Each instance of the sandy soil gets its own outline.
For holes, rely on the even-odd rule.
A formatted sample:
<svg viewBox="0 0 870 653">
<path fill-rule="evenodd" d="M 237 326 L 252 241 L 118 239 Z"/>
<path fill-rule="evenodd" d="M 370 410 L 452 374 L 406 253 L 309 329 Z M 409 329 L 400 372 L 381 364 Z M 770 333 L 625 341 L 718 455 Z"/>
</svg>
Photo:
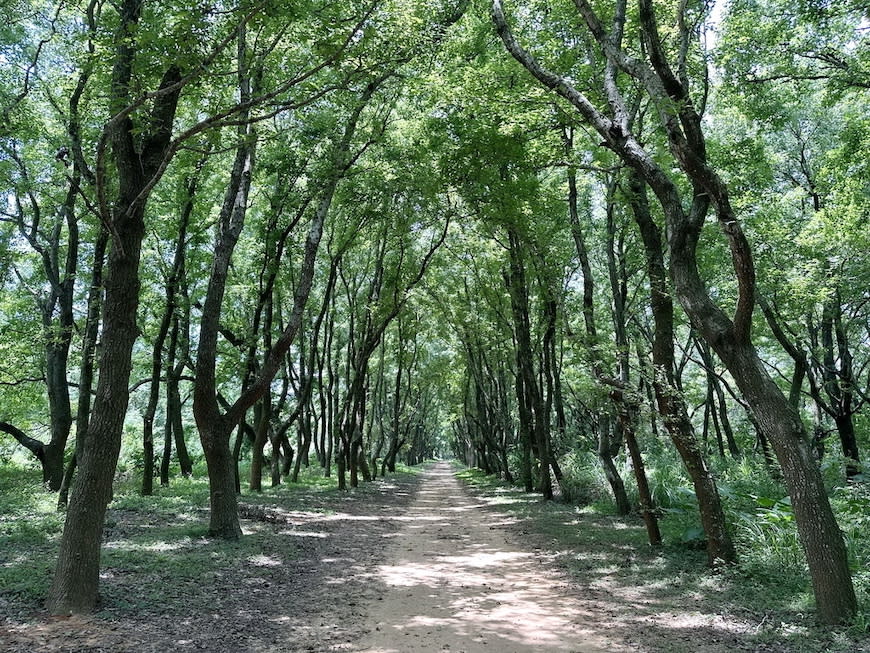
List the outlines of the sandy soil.
<svg viewBox="0 0 870 653">
<path fill-rule="evenodd" d="M 353 649 L 371 653 L 405 653 L 439 651 L 458 653 L 503 653 L 620 651 L 625 649 L 596 630 L 596 616 L 569 594 L 567 581 L 552 565 L 535 558 L 535 554 L 518 546 L 504 527 L 504 515 L 483 509 L 488 505 L 468 495 L 460 486 L 448 464 L 440 463 L 427 471 L 424 484 L 407 513 L 408 522 L 392 541 L 386 564 L 379 565 L 378 578 L 386 589 L 381 601 L 375 603 L 369 614 L 376 628 Z"/>
</svg>

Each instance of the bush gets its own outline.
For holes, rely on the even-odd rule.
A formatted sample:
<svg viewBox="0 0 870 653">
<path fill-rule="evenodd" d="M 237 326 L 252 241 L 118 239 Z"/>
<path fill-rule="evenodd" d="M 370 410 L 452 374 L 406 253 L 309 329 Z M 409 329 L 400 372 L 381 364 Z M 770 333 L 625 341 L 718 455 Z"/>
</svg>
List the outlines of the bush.
<svg viewBox="0 0 870 653">
<path fill-rule="evenodd" d="M 582 506 L 595 504 L 609 506 L 611 511 L 614 503 L 610 488 L 604 475 L 599 461 L 596 455 L 590 452 L 573 451 L 560 457 L 559 461 L 563 474 L 561 486 L 563 491 L 563 498 L 566 502 Z"/>
</svg>

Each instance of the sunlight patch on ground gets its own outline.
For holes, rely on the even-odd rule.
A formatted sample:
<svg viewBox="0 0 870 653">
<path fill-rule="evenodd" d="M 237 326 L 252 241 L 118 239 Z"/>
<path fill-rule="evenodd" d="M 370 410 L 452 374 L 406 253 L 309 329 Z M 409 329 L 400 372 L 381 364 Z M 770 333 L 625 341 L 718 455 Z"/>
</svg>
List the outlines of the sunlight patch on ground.
<svg viewBox="0 0 870 653">
<path fill-rule="evenodd" d="M 533 554 L 526 552 L 518 552 L 497 551 L 490 553 L 476 553 L 469 556 L 453 556 L 443 557 L 442 560 L 450 565 L 462 566 L 475 568 L 496 566 L 509 562 L 514 562 L 531 558 Z"/>
<path fill-rule="evenodd" d="M 541 554 L 512 546 L 503 526 L 519 524 L 520 520 L 500 512 L 488 513 L 490 507 L 531 502 L 522 494 L 508 492 L 482 501 L 478 496 L 471 500 L 456 491 L 456 481 L 446 474 L 432 474 L 432 493 L 419 498 L 410 514 L 430 518 L 405 530 L 406 536 L 394 540 L 395 553 L 391 563 L 379 566 L 378 581 L 389 588 L 378 608 L 378 627 L 362 648 L 366 653 L 450 651 L 473 653 L 504 652 L 521 653 L 619 650 L 600 647 L 601 638 L 580 624 L 595 623 L 596 616 L 558 591 L 565 581 L 545 569 Z"/>
<path fill-rule="evenodd" d="M 272 567 L 279 566 L 283 563 L 280 559 L 262 554 L 257 554 L 247 558 L 248 563 L 255 566 L 266 567 Z"/>
<path fill-rule="evenodd" d="M 329 537 L 329 533 L 322 531 L 304 531 L 293 528 L 291 529 L 283 530 L 278 534 L 294 537 L 303 537 L 321 539 Z"/>
<path fill-rule="evenodd" d="M 501 506 L 527 503 L 531 502 L 514 496 L 495 496 L 490 498 L 486 498 L 484 506 Z"/>
<path fill-rule="evenodd" d="M 160 552 L 176 551 L 176 550 L 189 547 L 196 542 L 187 537 L 173 542 L 159 541 L 148 543 L 144 543 L 126 540 L 122 541 L 118 540 L 108 541 L 103 544 L 103 548 L 124 551 L 137 551 Z"/>
<path fill-rule="evenodd" d="M 436 516 L 416 516 L 400 516 L 392 517 L 388 520 L 399 522 L 408 522 L 431 521 L 436 521 L 443 518 Z"/>
</svg>

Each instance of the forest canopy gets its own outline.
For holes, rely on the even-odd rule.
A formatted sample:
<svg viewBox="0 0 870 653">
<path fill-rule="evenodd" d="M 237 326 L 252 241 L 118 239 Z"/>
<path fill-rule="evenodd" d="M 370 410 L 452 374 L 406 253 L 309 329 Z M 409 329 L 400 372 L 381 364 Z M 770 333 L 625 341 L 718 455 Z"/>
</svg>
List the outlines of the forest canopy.
<svg viewBox="0 0 870 653">
<path fill-rule="evenodd" d="M 209 535 L 240 538 L 239 494 L 298 480 L 301 468 L 317 468 L 343 490 L 433 457 L 453 457 L 550 499 L 587 504 L 605 500 L 617 514 L 640 513 L 651 545 L 663 542 L 659 520 L 679 512 L 684 537 L 701 545 L 714 568 L 754 555 L 743 514 L 776 508 L 797 540 L 821 621 L 834 625 L 854 618 L 869 590 L 866 486 L 870 415 L 870 6 L 863 0 L 596 1 L 403 0 L 205 3 L 12 0 L 0 11 L 0 464 L 28 467 L 67 512 L 47 606 L 52 615 L 93 611 L 97 599 L 103 522 L 119 476 L 133 475 L 144 496 L 197 472 L 209 478 Z"/>
</svg>

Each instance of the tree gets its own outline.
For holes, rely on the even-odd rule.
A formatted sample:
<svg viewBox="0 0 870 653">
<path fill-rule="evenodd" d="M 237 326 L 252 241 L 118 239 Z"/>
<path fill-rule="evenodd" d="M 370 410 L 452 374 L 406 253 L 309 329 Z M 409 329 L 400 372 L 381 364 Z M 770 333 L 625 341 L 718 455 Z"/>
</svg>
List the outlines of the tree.
<svg viewBox="0 0 870 653">
<path fill-rule="evenodd" d="M 607 102 L 602 108 L 562 76 L 546 69 L 520 45 L 509 26 L 500 0 L 494 0 L 491 15 L 505 47 L 539 82 L 569 101 L 609 148 L 643 178 L 655 194 L 667 221 L 671 256 L 669 272 L 681 304 L 694 325 L 726 365 L 766 433 L 778 457 L 793 504 L 797 525 L 807 558 L 820 617 L 829 624 L 847 620 L 857 608 L 844 545 L 799 416 L 767 373 L 752 342 L 751 331 L 756 281 L 751 249 L 731 204 L 728 189 L 707 158 L 706 143 L 701 120 L 703 95 L 692 95 L 688 66 L 700 14 L 688 8 L 675 16 L 677 42 L 665 41 L 659 29 L 659 18 L 651 0 L 639 0 L 637 17 L 644 48 L 639 56 L 628 51 L 624 39 L 626 2 L 618 2 L 611 17 L 612 30 L 608 31 L 600 17 L 586 0 L 576 0 L 577 9 L 605 64 L 605 73 L 599 88 Z M 728 242 L 738 291 L 734 315 L 730 318 L 710 295 L 698 271 L 697 254 L 704 220 L 712 208 Z M 691 201 L 685 201 L 682 189 L 655 159 L 648 144 L 642 144 L 630 128 L 625 96 L 617 81 L 622 76 L 637 83 L 658 112 L 659 123 L 675 165 L 680 169 L 691 192 Z"/>
<path fill-rule="evenodd" d="M 858 90 L 841 98 L 829 92 L 822 81 L 786 80 L 744 85 L 725 94 L 732 106 L 727 117 L 732 121 L 749 120 L 757 132 L 755 145 L 747 146 L 720 130 L 721 148 L 735 146 L 752 154 L 758 174 L 745 176 L 735 195 L 738 204 L 747 206 L 751 228 L 764 233 L 770 245 L 759 253 L 761 307 L 774 335 L 793 361 L 793 402 L 800 406 L 801 393 L 807 394 L 815 404 L 814 429 L 821 444 L 829 432 L 836 432 L 846 460 L 846 478 L 858 476 L 861 458 L 853 420 L 865 404 L 859 388 L 866 385 L 862 352 L 854 345 L 862 338 L 866 285 L 859 280 L 867 274 L 867 265 L 857 253 L 864 247 L 865 231 L 860 208 L 865 202 L 853 183 L 854 166 L 841 159 L 843 151 L 861 151 L 867 140 L 854 107 Z M 729 165 L 725 174 L 735 179 L 737 170 Z M 727 53 L 730 44 L 726 41 L 720 47 Z"/>
<path fill-rule="evenodd" d="M 822 81 L 835 93 L 870 88 L 870 60 L 868 56 L 866 22 L 868 13 L 866 0 L 856 0 L 834 3 L 817 0 L 732 0 L 727 5 L 721 48 L 723 60 L 730 72 L 739 74 L 741 83 L 753 85 L 772 83 L 782 85 L 795 81 Z"/>
<path fill-rule="evenodd" d="M 116 33 L 114 63 L 109 103 L 114 115 L 104 128 L 101 146 L 111 145 L 117 179 L 117 190 L 110 210 L 106 195 L 104 162 L 98 162 L 97 175 L 102 217 L 110 227 L 113 246 L 108 259 L 102 332 L 103 344 L 96 400 L 68 510 L 55 574 L 48 598 L 48 610 L 54 614 L 91 611 L 96 602 L 100 543 L 105 510 L 111 495 L 111 483 L 120 447 L 120 434 L 127 407 L 131 352 L 137 331 L 135 322 L 139 285 L 138 270 L 147 196 L 161 172 L 170 147 L 173 122 L 181 89 L 181 70 L 174 64 L 164 70 L 151 111 L 143 118 L 147 128 L 137 125 L 130 108 L 132 74 L 137 51 L 131 36 L 141 16 L 142 6 L 134 0 L 126 0 L 119 8 L 119 26 Z"/>
<path fill-rule="evenodd" d="M 4 429 L 35 455 L 42 465 L 43 481 L 50 490 L 58 491 L 62 484 L 65 448 L 73 423 L 68 372 L 70 352 L 76 326 L 74 314 L 76 283 L 80 265 L 79 251 L 82 238 L 80 226 L 82 208 L 79 196 L 84 193 L 83 187 L 94 183 L 94 173 L 85 160 L 82 149 L 82 134 L 85 122 L 82 116 L 83 96 L 93 73 L 87 62 L 81 68 L 64 107 L 49 93 L 44 107 L 30 95 L 35 95 L 33 75 L 51 36 L 42 40 L 26 66 L 26 73 L 19 94 L 2 108 L 7 122 L 17 113 L 26 112 L 39 127 L 27 129 L 20 128 L 2 135 L 3 158 L 14 164 L 7 180 L 11 192 L 6 201 L 15 209 L 4 217 L 15 224 L 19 237 L 27 243 L 37 257 L 42 278 L 34 280 L 34 300 L 41 319 L 44 362 L 44 381 L 49 403 L 50 437 L 48 443 L 29 437 L 15 427 Z M 51 123 L 61 123 L 63 136 L 52 134 L 60 143 L 52 160 L 48 160 L 35 144 L 58 127 Z M 90 2 L 86 12 L 85 33 L 86 57 L 95 51 L 95 2 Z M 59 13 L 49 27 L 52 34 L 57 28 Z M 22 279 L 20 269 L 15 272 Z"/>
</svg>

